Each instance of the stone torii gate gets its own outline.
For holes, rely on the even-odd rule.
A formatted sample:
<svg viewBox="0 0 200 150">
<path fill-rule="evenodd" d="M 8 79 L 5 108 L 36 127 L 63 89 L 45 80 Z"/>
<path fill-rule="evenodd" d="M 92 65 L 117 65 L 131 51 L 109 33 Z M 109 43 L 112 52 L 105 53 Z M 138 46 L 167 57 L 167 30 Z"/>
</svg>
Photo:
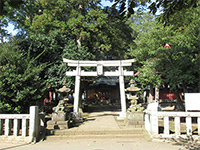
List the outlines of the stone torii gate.
<svg viewBox="0 0 200 150">
<path fill-rule="evenodd" d="M 134 74 L 134 72 L 133 71 L 129 71 L 123 70 L 123 67 L 126 66 L 131 66 L 134 61 L 135 63 L 135 60 L 134 59 L 124 60 L 112 60 L 106 61 L 108 60 L 102 61 L 91 61 L 77 60 L 73 60 L 65 59 L 64 57 L 63 61 L 68 64 L 67 65 L 72 67 L 76 67 L 76 70 L 71 71 L 67 71 L 66 74 L 68 76 L 75 76 L 75 92 L 74 103 L 73 114 L 75 118 L 79 118 L 80 114 L 78 111 L 79 105 L 80 86 L 80 82 L 81 76 L 119 76 L 120 95 L 121 101 L 121 107 L 120 118 L 125 118 L 126 116 L 126 102 L 125 95 L 124 80 L 124 76 L 133 76 Z M 97 68 L 96 71 L 87 71 L 81 70 L 81 67 L 95 67 Z M 118 67 L 118 70 L 112 71 L 104 71 L 103 67 Z"/>
</svg>

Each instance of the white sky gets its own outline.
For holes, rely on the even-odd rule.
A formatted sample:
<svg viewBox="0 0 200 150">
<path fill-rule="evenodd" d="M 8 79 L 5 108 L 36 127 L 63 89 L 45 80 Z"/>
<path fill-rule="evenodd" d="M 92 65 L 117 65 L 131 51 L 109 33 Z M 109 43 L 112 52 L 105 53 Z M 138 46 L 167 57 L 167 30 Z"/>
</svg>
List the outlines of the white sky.
<svg viewBox="0 0 200 150">
<path fill-rule="evenodd" d="M 6 29 L 8 30 L 9 34 L 16 35 L 17 34 L 17 30 L 14 30 L 14 25 L 10 24 L 9 25 Z"/>
<path fill-rule="evenodd" d="M 102 5 L 107 6 L 111 6 L 112 4 L 110 1 L 106 0 L 102 0 L 101 4 L 102 2 Z"/>
</svg>

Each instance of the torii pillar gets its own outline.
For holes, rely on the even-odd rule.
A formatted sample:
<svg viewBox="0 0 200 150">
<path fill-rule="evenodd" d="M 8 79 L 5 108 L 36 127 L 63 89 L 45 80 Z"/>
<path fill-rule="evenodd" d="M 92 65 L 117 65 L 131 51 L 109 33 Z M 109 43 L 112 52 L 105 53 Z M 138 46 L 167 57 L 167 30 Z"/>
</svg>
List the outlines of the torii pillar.
<svg viewBox="0 0 200 150">
<path fill-rule="evenodd" d="M 119 77 L 119 81 L 120 93 L 121 107 L 121 111 L 119 116 L 118 119 L 122 119 L 126 118 L 126 105 L 125 90 L 124 80 L 123 71 L 123 66 L 120 65 L 119 68 L 120 76 Z"/>
</svg>

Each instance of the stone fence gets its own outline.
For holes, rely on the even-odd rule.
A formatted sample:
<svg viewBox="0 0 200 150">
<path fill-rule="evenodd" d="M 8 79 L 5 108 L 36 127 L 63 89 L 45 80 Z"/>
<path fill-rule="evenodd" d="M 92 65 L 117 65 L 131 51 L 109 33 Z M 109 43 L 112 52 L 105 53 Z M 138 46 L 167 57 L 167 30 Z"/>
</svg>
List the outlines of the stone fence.
<svg viewBox="0 0 200 150">
<path fill-rule="evenodd" d="M 39 115 L 37 106 L 32 106 L 31 105 L 29 114 L 0 114 L 0 141 L 25 142 L 27 143 L 36 142 L 39 138 L 40 133 L 43 129 L 44 131 L 44 115 Z"/>
<path fill-rule="evenodd" d="M 145 128 L 151 136 L 153 138 L 178 138 L 183 137 L 181 138 L 186 138 L 189 136 L 195 136 L 199 137 L 200 135 L 200 112 L 172 112 L 152 111 L 148 111 L 146 110 L 144 111 L 145 115 Z"/>
</svg>

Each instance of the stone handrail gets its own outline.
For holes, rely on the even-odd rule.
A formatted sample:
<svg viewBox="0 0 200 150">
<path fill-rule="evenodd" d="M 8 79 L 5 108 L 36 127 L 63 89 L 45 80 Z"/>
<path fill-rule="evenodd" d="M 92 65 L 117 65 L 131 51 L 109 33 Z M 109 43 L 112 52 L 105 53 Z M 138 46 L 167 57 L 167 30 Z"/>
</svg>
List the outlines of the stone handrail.
<svg viewBox="0 0 200 150">
<path fill-rule="evenodd" d="M 0 114 L 0 137 L 2 141 L 21 141 L 29 143 L 32 142 L 36 142 L 37 139 L 39 135 L 39 133 L 41 129 L 41 125 L 44 125 L 44 123 L 41 119 L 38 113 L 38 107 L 36 106 L 31 106 L 30 109 L 30 113 L 28 114 Z"/>
<path fill-rule="evenodd" d="M 198 137 L 200 134 L 200 112 L 170 112 L 152 111 L 148 111 L 146 110 L 144 111 L 145 115 L 145 128 L 149 133 L 152 137 L 165 137 L 163 138 L 172 137 L 178 138 L 181 137 L 185 137 L 193 135 L 192 124 L 192 119 L 193 117 L 197 118 L 198 130 Z M 186 119 L 186 135 L 182 134 L 181 133 L 181 119 L 179 119 L 183 117 L 187 118 Z M 170 134 L 169 118 L 171 117 L 174 118 L 174 124 L 175 132 L 174 134 Z M 164 130 L 163 134 L 160 134 L 159 131 L 158 121 L 159 119 L 163 119 L 164 121 Z"/>
</svg>

